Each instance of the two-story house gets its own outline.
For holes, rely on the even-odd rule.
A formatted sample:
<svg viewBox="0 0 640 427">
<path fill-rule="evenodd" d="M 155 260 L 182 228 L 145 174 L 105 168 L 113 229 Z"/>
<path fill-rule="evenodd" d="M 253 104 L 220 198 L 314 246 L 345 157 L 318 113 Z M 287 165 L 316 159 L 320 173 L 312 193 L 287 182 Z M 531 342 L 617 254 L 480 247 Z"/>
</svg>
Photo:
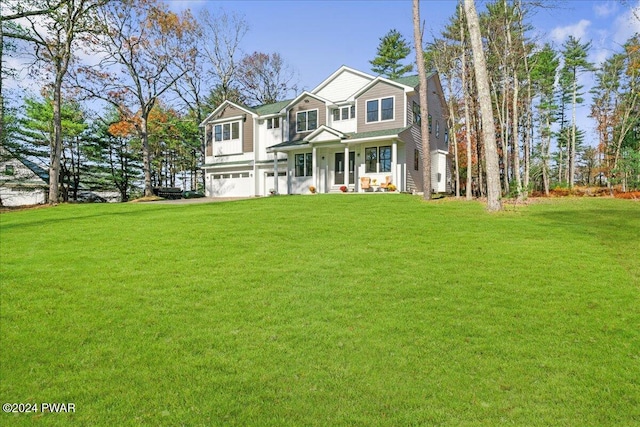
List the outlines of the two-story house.
<svg viewBox="0 0 640 427">
<path fill-rule="evenodd" d="M 205 128 L 205 160 L 203 167 L 206 179 L 206 195 L 210 197 L 259 196 L 273 194 L 306 194 L 313 186 L 319 193 L 338 192 L 342 186 L 355 192 L 380 190 L 379 184 L 392 182 L 399 191 L 422 192 L 422 174 L 418 77 L 412 76 L 392 80 L 374 76 L 343 66 L 312 90 L 303 92 L 293 99 L 253 108 L 226 101 L 208 116 L 200 126 Z M 448 150 L 448 132 L 445 115 L 446 107 L 438 75 L 433 73 L 428 76 L 429 127 L 432 165 L 432 192 L 450 192 L 450 164 Z M 362 177 L 369 178 L 370 188 L 364 189 Z"/>
</svg>

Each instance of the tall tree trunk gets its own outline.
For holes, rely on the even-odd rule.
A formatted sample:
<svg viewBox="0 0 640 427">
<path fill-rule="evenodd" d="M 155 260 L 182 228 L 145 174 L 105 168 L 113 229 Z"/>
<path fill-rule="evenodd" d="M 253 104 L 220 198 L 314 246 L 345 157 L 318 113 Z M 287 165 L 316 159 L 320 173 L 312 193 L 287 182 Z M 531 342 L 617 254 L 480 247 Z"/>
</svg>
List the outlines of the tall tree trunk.
<svg viewBox="0 0 640 427">
<path fill-rule="evenodd" d="M 416 59 L 420 83 L 419 92 L 421 115 L 422 160 L 423 170 L 423 196 L 424 200 L 430 200 L 432 189 L 431 182 L 431 164 L 430 137 L 428 129 L 428 119 L 427 82 L 422 41 L 422 32 L 420 26 L 420 21 L 419 0 L 413 0 L 413 19 L 414 41 L 414 46 L 416 53 Z"/>
<path fill-rule="evenodd" d="M 546 197 L 549 196 L 550 179 L 549 178 L 549 155 L 551 135 L 550 128 L 550 120 L 549 113 L 547 110 L 545 113 L 546 128 L 545 130 L 546 134 L 543 136 L 542 151 L 542 162 L 543 184 Z"/>
<path fill-rule="evenodd" d="M 144 196 L 149 197 L 153 196 L 153 193 L 151 181 L 151 155 L 149 146 L 148 135 L 148 117 L 144 113 L 141 119 L 140 131 L 140 135 L 142 143 L 143 164 L 144 178 Z"/>
<path fill-rule="evenodd" d="M 456 118 L 455 113 L 453 91 L 452 84 L 452 80 L 450 77 L 448 80 L 448 91 L 450 95 L 450 99 L 448 103 L 449 113 L 449 132 L 446 134 L 449 135 L 453 142 L 454 151 L 455 171 L 455 197 L 458 198 L 460 197 L 460 188 L 459 157 L 457 139 L 455 128 L 456 124 Z"/>
<path fill-rule="evenodd" d="M 533 101 L 532 90 L 531 71 L 529 67 L 528 56 L 528 51 L 524 35 L 523 14 L 521 0 L 517 0 L 516 5 L 516 10 L 522 46 L 522 52 L 527 83 L 527 92 L 525 105 L 526 111 L 525 128 L 524 133 L 525 137 L 524 146 L 524 161 L 523 196 L 527 198 L 530 184 L 531 148 L 533 137 L 533 120 L 532 105 Z"/>
<path fill-rule="evenodd" d="M 482 45 L 478 15 L 476 9 L 474 0 L 465 0 L 465 12 L 471 40 L 478 95 L 482 117 L 482 130 L 485 149 L 487 176 L 487 209 L 490 211 L 497 211 L 502 210 L 500 186 L 499 165 L 497 149 L 495 137 L 495 127 L 485 57 Z"/>
<path fill-rule="evenodd" d="M 510 167 L 509 154 L 509 139 L 510 127 L 509 125 L 510 117 L 508 109 L 507 102 L 509 95 L 509 89 L 507 84 L 503 79 L 503 88 L 504 92 L 502 100 L 502 119 L 499 118 L 501 125 L 501 139 L 502 149 L 503 171 L 503 194 L 509 194 L 509 171 Z"/>
<path fill-rule="evenodd" d="M 59 201 L 59 190 L 60 168 L 62 149 L 62 134 L 61 111 L 61 94 L 62 76 L 59 72 L 55 79 L 54 86 L 53 109 L 53 117 L 54 133 L 50 150 L 49 185 L 49 204 L 57 204 Z"/>
<path fill-rule="evenodd" d="M 568 178 L 569 188 L 573 188 L 574 184 L 575 171 L 576 147 L 576 119 L 577 85 L 577 76 L 574 71 L 573 80 L 572 107 L 572 121 L 571 136 L 570 145 L 568 148 L 568 171 L 569 175 Z"/>
<path fill-rule="evenodd" d="M 472 153 L 471 128 L 471 122 L 469 110 L 469 94 L 467 79 L 466 49 L 464 25 L 463 26 L 461 21 L 460 30 L 460 37 L 462 50 L 461 59 L 461 69 L 463 97 L 464 106 L 465 122 L 466 151 L 467 161 L 467 166 L 466 194 L 465 197 L 467 201 L 472 200 Z M 462 19 L 464 16 L 462 3 L 459 4 L 459 15 Z"/>
<path fill-rule="evenodd" d="M 478 197 L 485 197 L 485 188 L 484 181 L 485 171 L 482 159 L 484 158 L 483 151 L 483 142 L 481 137 L 480 139 L 481 129 L 478 108 L 478 103 L 477 99 L 474 99 L 473 108 L 474 113 L 473 116 L 473 123 L 474 133 L 476 136 L 476 144 L 477 166 L 478 188 Z"/>
<path fill-rule="evenodd" d="M 519 82 L 515 66 L 513 70 L 514 73 L 513 78 L 514 82 L 513 99 L 513 103 L 512 107 L 513 111 L 512 126 L 513 162 L 513 175 L 515 182 L 517 196 L 519 200 L 522 196 L 522 185 L 520 175 L 519 140 L 518 134 L 519 134 L 518 130 L 519 118 L 518 108 Z"/>
</svg>

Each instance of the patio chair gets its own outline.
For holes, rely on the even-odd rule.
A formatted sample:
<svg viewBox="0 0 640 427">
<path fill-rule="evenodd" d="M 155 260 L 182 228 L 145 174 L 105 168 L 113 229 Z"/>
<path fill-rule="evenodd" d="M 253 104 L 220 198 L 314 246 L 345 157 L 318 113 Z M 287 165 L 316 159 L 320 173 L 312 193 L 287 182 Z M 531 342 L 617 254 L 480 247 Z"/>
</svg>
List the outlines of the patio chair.
<svg viewBox="0 0 640 427">
<path fill-rule="evenodd" d="M 361 177 L 360 180 L 360 187 L 361 189 L 366 191 L 371 189 L 370 183 L 371 181 L 370 177 Z"/>
<path fill-rule="evenodd" d="M 391 183 L 391 176 L 386 176 L 385 178 L 385 182 L 380 184 L 380 188 L 383 189 L 387 189 L 388 187 Z"/>
</svg>

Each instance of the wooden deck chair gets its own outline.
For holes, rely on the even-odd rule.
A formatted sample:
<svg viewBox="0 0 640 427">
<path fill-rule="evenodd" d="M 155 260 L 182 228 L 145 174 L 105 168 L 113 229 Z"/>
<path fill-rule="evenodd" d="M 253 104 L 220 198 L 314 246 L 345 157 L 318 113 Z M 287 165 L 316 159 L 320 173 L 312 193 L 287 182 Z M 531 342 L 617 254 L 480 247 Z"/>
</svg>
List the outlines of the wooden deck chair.
<svg viewBox="0 0 640 427">
<path fill-rule="evenodd" d="M 380 188 L 385 189 L 391 184 L 391 176 L 386 176 L 385 178 L 385 182 L 383 183 L 381 183 Z"/>
<path fill-rule="evenodd" d="M 371 181 L 370 177 L 361 177 L 360 180 L 360 188 L 363 190 L 367 190 L 371 189 L 370 182 Z"/>
</svg>

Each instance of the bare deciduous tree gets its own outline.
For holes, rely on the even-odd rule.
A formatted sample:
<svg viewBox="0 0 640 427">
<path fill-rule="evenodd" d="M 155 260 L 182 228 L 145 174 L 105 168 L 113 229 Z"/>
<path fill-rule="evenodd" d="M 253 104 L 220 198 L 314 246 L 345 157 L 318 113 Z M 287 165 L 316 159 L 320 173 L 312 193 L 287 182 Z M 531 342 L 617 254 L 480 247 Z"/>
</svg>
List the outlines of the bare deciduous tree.
<svg viewBox="0 0 640 427">
<path fill-rule="evenodd" d="M 294 94 L 297 90 L 297 81 L 296 74 L 293 70 L 284 60 L 279 53 L 265 54 L 258 51 L 244 57 L 241 61 L 238 68 L 238 79 L 246 102 L 251 105 L 260 104 L 268 104 L 277 102 L 286 99 L 287 95 Z"/>
<path fill-rule="evenodd" d="M 158 99 L 173 86 L 185 73 L 177 65 L 188 60 L 196 52 L 185 48 L 183 40 L 195 25 L 191 16 L 188 12 L 179 15 L 167 9 L 165 5 L 154 0 L 124 0 L 116 2 L 111 2 L 101 10 L 100 18 L 104 29 L 103 34 L 94 38 L 95 53 L 103 58 L 96 67 L 87 67 L 81 70 L 88 80 L 86 84 L 81 82 L 81 86 L 92 96 L 106 101 L 115 106 L 123 117 L 128 118 L 135 127 L 142 146 L 145 196 L 152 196 L 151 173 L 151 154 L 149 144 L 149 116 Z"/>
</svg>

